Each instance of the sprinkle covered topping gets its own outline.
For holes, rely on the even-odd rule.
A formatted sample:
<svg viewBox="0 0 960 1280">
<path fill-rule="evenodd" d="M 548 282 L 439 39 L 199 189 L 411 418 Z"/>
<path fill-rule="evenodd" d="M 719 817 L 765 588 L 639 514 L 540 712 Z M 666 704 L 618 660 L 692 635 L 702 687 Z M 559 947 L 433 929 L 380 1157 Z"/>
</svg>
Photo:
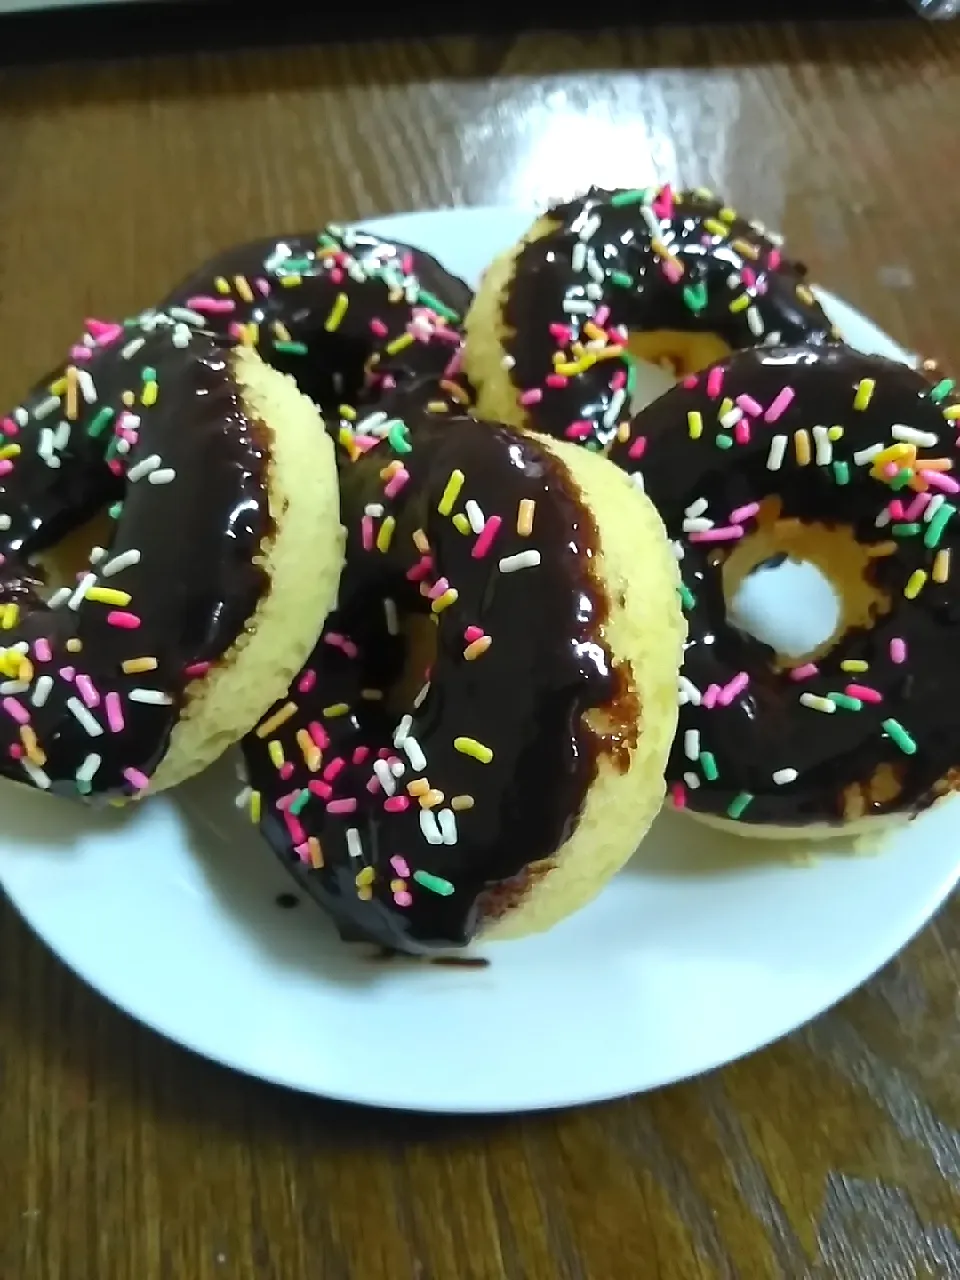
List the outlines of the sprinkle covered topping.
<svg viewBox="0 0 960 1280">
<path fill-rule="evenodd" d="M 508 429 L 424 409 L 400 422 L 381 410 L 343 420 L 341 447 L 351 461 L 341 472 L 342 517 L 348 533 L 340 599 L 306 668 L 243 745 L 250 786 L 243 799 L 253 819 L 305 888 L 333 913 L 345 937 L 364 938 L 407 951 L 462 945 L 503 906 L 495 891 L 510 885 L 514 898 L 566 840 L 593 779 L 598 754 L 618 750 L 636 732 L 632 698 L 601 639 L 607 599 L 590 566 L 597 529 L 564 468 L 532 442 Z M 631 698 L 631 725 L 609 739 L 595 734 L 580 721 L 588 707 L 602 706 L 615 724 L 620 697 Z"/>
<path fill-rule="evenodd" d="M 593 190 L 580 199 L 554 208 L 546 215 L 555 229 L 527 243 L 519 254 L 503 310 L 507 354 L 505 366 L 523 413 L 519 421 L 541 431 L 602 450 L 624 433 L 631 414 L 638 367 L 630 349 L 631 335 L 656 332 L 710 334 L 735 351 L 758 344 L 826 339 L 834 335 L 829 321 L 804 281 L 805 268 L 782 257 L 779 238 L 738 214 L 705 189 L 676 192 L 669 186 L 627 191 Z M 728 415 L 731 429 L 747 410 L 731 403 Z M 701 430 L 695 415 L 687 423 L 692 438 Z M 468 372 L 482 385 L 481 371 L 470 367 L 468 344 Z"/>
<path fill-rule="evenodd" d="M 685 382 L 640 414 L 610 456 L 628 471 L 642 470 L 646 491 L 657 505 L 679 552 L 689 636 L 680 687 L 680 732 L 667 770 L 677 804 L 755 824 L 840 823 L 865 816 L 919 812 L 945 792 L 960 761 L 960 665 L 960 581 L 951 568 L 960 533 L 957 511 L 960 401 L 950 380 L 933 383 L 913 368 L 828 345 L 745 351 Z M 875 598 L 871 623 L 852 625 L 811 660 L 780 661 L 769 646 L 737 628 L 728 618 L 721 571 L 732 550 L 768 521 L 786 540 L 809 525 L 850 533 L 863 552 L 863 579 Z M 838 542 L 839 572 L 849 581 L 848 551 Z M 685 428 L 692 413 L 703 426 L 694 438 Z M 639 462 L 633 444 L 641 436 L 646 443 Z M 731 405 L 742 409 L 744 417 L 731 421 Z"/>
<path fill-rule="evenodd" d="M 269 583 L 254 559 L 272 528 L 266 483 L 267 437 L 260 423 L 248 419 L 231 368 L 229 344 L 156 313 L 126 326 L 91 321 L 69 364 L 1 420 L 6 464 L 0 482 L 0 775 L 69 795 L 131 795 L 143 791 L 166 750 L 188 683 L 202 676 L 233 645 Z M 29 560 L 105 508 L 110 513 L 110 537 L 90 552 L 89 564 L 75 582 L 41 599 Z"/>
</svg>

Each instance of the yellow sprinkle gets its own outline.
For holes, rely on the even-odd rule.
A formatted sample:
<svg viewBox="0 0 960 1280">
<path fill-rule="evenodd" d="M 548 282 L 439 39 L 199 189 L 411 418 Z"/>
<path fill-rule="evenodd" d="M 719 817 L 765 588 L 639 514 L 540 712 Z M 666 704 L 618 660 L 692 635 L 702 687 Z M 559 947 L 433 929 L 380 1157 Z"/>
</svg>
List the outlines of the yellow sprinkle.
<svg viewBox="0 0 960 1280">
<path fill-rule="evenodd" d="M 251 822 L 255 824 L 259 823 L 261 812 L 261 794 L 258 790 L 251 791 L 249 802 L 249 814 Z"/>
<path fill-rule="evenodd" d="M 844 428 L 840 425 L 834 425 L 828 428 L 827 434 L 828 438 L 831 442 L 837 442 L 844 436 Z"/>
<path fill-rule="evenodd" d="M 430 544 L 426 534 L 423 530 L 419 528 L 413 531 L 412 539 L 418 551 L 423 555 L 430 554 Z"/>
<path fill-rule="evenodd" d="M 354 434 L 348 425 L 341 425 L 338 432 L 338 442 L 347 454 L 352 463 L 360 456 L 360 451 L 355 442 Z"/>
<path fill-rule="evenodd" d="M 355 881 L 358 887 L 368 886 L 372 884 L 375 878 L 375 869 L 371 866 L 366 866 L 359 871 L 355 877 Z"/>
<path fill-rule="evenodd" d="M 733 300 L 729 306 L 729 311 L 733 313 L 738 313 L 747 309 L 751 304 L 752 299 L 749 294 L 743 293 Z"/>
<path fill-rule="evenodd" d="M 121 400 L 125 407 L 132 408 L 136 402 L 136 398 L 134 392 L 130 390 L 126 390 L 122 393 Z"/>
<path fill-rule="evenodd" d="M 296 740 L 304 759 L 306 766 L 310 772 L 316 772 L 322 761 L 322 753 L 306 729 L 300 728 L 296 734 Z"/>
<path fill-rule="evenodd" d="M 904 589 L 903 593 L 906 598 L 912 600 L 916 598 L 925 584 L 928 576 L 926 571 L 917 568 L 911 575 Z"/>
<path fill-rule="evenodd" d="M 427 403 L 427 410 L 429 414 L 449 413 L 449 407 L 447 403 L 443 401 L 431 401 Z"/>
<path fill-rule="evenodd" d="M 325 718 L 335 718 L 343 716 L 349 713 L 350 709 L 349 704 L 341 702 L 342 703 L 332 704 L 323 708 L 322 713 Z"/>
<path fill-rule="evenodd" d="M 397 894 L 407 889 L 407 884 L 405 880 L 396 877 L 390 881 L 390 889 L 392 893 Z M 363 896 L 362 892 L 360 896 Z"/>
<path fill-rule="evenodd" d="M 879 453 L 871 460 L 871 473 L 875 476 L 880 476 L 884 467 L 890 462 L 901 463 L 906 466 L 911 466 L 916 460 L 916 446 L 904 443 L 899 443 L 890 446 Z"/>
<path fill-rule="evenodd" d="M 466 536 L 472 532 L 469 521 L 464 513 L 458 512 L 452 518 L 452 522 L 455 528 L 462 534 Z"/>
<path fill-rule="evenodd" d="M 629 440 L 631 428 L 628 420 L 624 419 L 618 424 L 617 431 L 617 439 L 620 444 L 626 444 Z"/>
<path fill-rule="evenodd" d="M 756 246 L 741 238 L 731 241 L 731 247 L 747 259 L 754 261 L 759 258 L 759 250 Z"/>
<path fill-rule="evenodd" d="M 948 579 L 950 574 L 950 550 L 945 548 L 938 551 L 934 559 L 932 570 L 933 581 L 939 584 L 945 583 Z"/>
<path fill-rule="evenodd" d="M 380 470 L 379 475 L 381 479 L 386 481 L 392 478 L 398 471 L 403 469 L 403 463 L 398 459 L 394 459 L 388 463 L 385 467 Z"/>
<path fill-rule="evenodd" d="M 320 841 L 314 836 L 308 836 L 307 843 L 307 852 L 311 865 L 315 869 L 321 869 L 324 865 L 324 858 Z"/>
<path fill-rule="evenodd" d="M 943 411 L 943 415 L 947 421 L 952 421 L 960 420 L 960 404 L 946 406 Z"/>
<path fill-rule="evenodd" d="M 800 428 L 794 434 L 794 441 L 796 458 L 798 465 L 805 466 L 809 464 L 811 460 L 811 446 L 809 433 L 806 428 Z"/>
<path fill-rule="evenodd" d="M 234 283 L 238 294 L 246 303 L 251 303 L 255 300 L 253 292 L 248 281 L 245 276 L 241 275 L 234 276 Z"/>
<path fill-rule="evenodd" d="M 62 376 L 50 384 L 49 390 L 51 394 L 58 397 L 62 397 L 67 387 L 67 381 L 66 376 Z"/>
<path fill-rule="evenodd" d="M 844 671 L 852 673 L 861 673 L 865 672 L 869 669 L 869 665 L 866 661 L 862 660 L 847 659 L 842 661 L 840 665 Z"/>
<path fill-rule="evenodd" d="M 534 499 L 524 498 L 519 502 L 516 526 L 517 534 L 526 538 L 532 534 L 536 503 Z"/>
<path fill-rule="evenodd" d="M 128 605 L 132 598 L 130 593 L 115 588 L 101 587 L 91 587 L 87 592 L 85 598 L 91 602 L 111 605 L 122 608 Z"/>
<path fill-rule="evenodd" d="M 19 678 L 20 666 L 20 655 L 14 650 L 7 648 L 0 648 L 0 673 L 10 678 Z"/>
<path fill-rule="evenodd" d="M 0 629 L 9 630 L 16 626 L 19 619 L 20 608 L 18 604 L 12 602 L 3 606 L 2 619 L 0 619 Z"/>
<path fill-rule="evenodd" d="M 361 698 L 366 701 L 382 701 L 384 697 L 384 693 L 382 689 L 372 688 L 361 689 Z"/>
<path fill-rule="evenodd" d="M 485 635 L 478 638 L 467 645 L 463 652 L 464 660 L 471 661 L 475 660 L 487 652 L 493 642 L 490 636 Z"/>
<path fill-rule="evenodd" d="M 335 332 L 340 326 L 348 309 L 349 301 L 347 294 L 341 292 L 337 296 L 330 313 L 325 322 L 324 327 L 327 332 Z"/>
<path fill-rule="evenodd" d="M 429 781 L 425 778 L 418 778 L 407 784 L 407 790 L 409 795 L 413 797 L 419 797 L 426 794 L 430 789 Z"/>
<path fill-rule="evenodd" d="M 419 797 L 419 803 L 422 808 L 428 809 L 433 808 L 443 803 L 445 797 L 443 792 L 433 788 L 424 791 Z"/>
<path fill-rule="evenodd" d="M 483 764 L 489 764 L 493 758 L 493 750 L 487 746 L 470 737 L 461 736 L 454 739 L 454 746 L 457 751 L 474 759 Z"/>
<path fill-rule="evenodd" d="M 385 350 L 386 354 L 391 356 L 404 350 L 413 344 L 415 340 L 413 336 L 408 333 L 404 333 L 386 345 Z"/>
<path fill-rule="evenodd" d="M 574 377 L 585 372 L 596 363 L 597 356 L 592 353 L 576 362 L 562 362 L 555 365 L 555 372 L 561 376 L 570 377 Z"/>
<path fill-rule="evenodd" d="M 292 288 L 301 285 L 302 281 L 302 277 L 294 274 L 290 275 L 285 274 L 279 277 L 279 282 L 283 288 Z"/>
<path fill-rule="evenodd" d="M 275 337 L 281 341 L 288 342 L 293 340 L 287 326 L 280 321 L 274 321 L 272 326 Z"/>
<path fill-rule="evenodd" d="M 388 550 L 392 540 L 396 522 L 394 516 L 386 516 L 382 522 L 378 531 L 376 542 L 377 549 L 381 552 L 385 554 Z"/>
<path fill-rule="evenodd" d="M 689 434 L 690 438 L 695 440 L 701 437 L 703 430 L 703 422 L 701 413 L 698 411 L 689 411 L 687 417 Z"/>
<path fill-rule="evenodd" d="M 67 368 L 66 375 L 66 400 L 65 411 L 67 419 L 72 422 L 77 420 L 78 412 L 78 379 L 76 367 L 72 365 Z"/>
<path fill-rule="evenodd" d="M 20 729 L 20 738 L 28 758 L 31 762 L 39 767 L 43 767 L 47 758 L 45 753 L 40 747 L 35 732 L 30 725 L 22 725 Z"/>
<path fill-rule="evenodd" d="M 268 753 L 272 764 L 277 770 L 281 769 L 285 762 L 284 752 L 281 744 L 278 739 L 272 739 L 268 744 Z"/>
<path fill-rule="evenodd" d="M 668 262 L 676 269 L 679 274 L 683 274 L 684 269 L 683 264 L 679 258 L 674 254 L 662 240 L 657 238 L 651 240 L 651 248 L 654 253 Z"/>
<path fill-rule="evenodd" d="M 810 306 L 814 305 L 816 300 L 814 294 L 807 286 L 801 284 L 796 287 L 795 293 L 798 299 L 806 305 Z"/>
<path fill-rule="evenodd" d="M 900 550 L 898 543 L 888 540 L 883 542 L 867 546 L 865 550 L 868 558 L 882 558 L 894 554 Z"/>
<path fill-rule="evenodd" d="M 275 712 L 260 723 L 256 728 L 256 736 L 262 739 L 267 738 L 295 714 L 297 710 L 297 705 L 289 700 Z"/>
<path fill-rule="evenodd" d="M 451 473 L 440 499 L 437 510 L 440 515 L 449 516 L 464 483 L 464 473 L 458 469 L 454 469 Z"/>
<path fill-rule="evenodd" d="M 728 229 L 723 223 L 713 218 L 708 218 L 703 221 L 703 227 L 709 234 L 724 237 L 728 234 Z"/>
<path fill-rule="evenodd" d="M 874 379 L 866 378 L 859 382 L 853 404 L 854 409 L 860 411 L 864 410 L 869 406 L 876 384 Z"/>
<path fill-rule="evenodd" d="M 734 407 L 734 402 L 728 397 L 724 397 L 721 401 L 720 405 L 717 411 L 718 418 L 722 418 L 732 411 Z"/>
<path fill-rule="evenodd" d="M 0 459 L 11 459 L 20 455 L 21 451 L 21 446 L 17 444 L 8 444 L 0 448 Z"/>
<path fill-rule="evenodd" d="M 82 651 L 83 645 L 82 641 L 77 637 L 72 637 L 67 640 L 66 645 L 68 652 L 74 653 L 78 653 Z"/>
<path fill-rule="evenodd" d="M 230 286 L 226 278 L 222 276 L 215 277 L 214 286 L 217 292 L 223 295 L 230 293 Z"/>
<path fill-rule="evenodd" d="M 34 667 L 32 662 L 24 655 L 19 655 L 21 659 L 17 672 L 17 677 L 21 682 L 28 683 L 32 682 L 34 675 Z"/>
<path fill-rule="evenodd" d="M 356 410 L 354 407 L 347 405 L 340 405 L 338 411 L 339 415 L 343 418 L 351 422 L 356 421 L 358 415 Z"/>
<path fill-rule="evenodd" d="M 736 220 L 737 214 L 735 210 L 728 206 L 724 206 L 719 210 L 717 215 L 719 219 L 725 223 L 730 223 Z"/>
<path fill-rule="evenodd" d="M 475 801 L 474 796 L 467 794 L 453 796 L 450 803 L 451 807 L 454 811 L 463 811 L 468 810 L 474 807 Z"/>
<path fill-rule="evenodd" d="M 248 347 L 255 347 L 259 341 L 259 325 L 253 322 L 250 322 L 239 326 L 239 337 L 242 345 Z"/>
<path fill-rule="evenodd" d="M 144 407 L 152 407 L 157 403 L 159 391 L 158 385 L 156 381 L 150 380 L 144 386 L 141 398 L 141 402 Z"/>
<path fill-rule="evenodd" d="M 624 348 L 622 345 L 612 344 L 602 349 L 591 353 L 593 358 L 593 363 L 600 362 L 616 358 L 623 354 Z"/>
<path fill-rule="evenodd" d="M 449 588 L 441 595 L 432 602 L 431 608 L 433 614 L 439 614 L 455 602 L 458 598 L 458 591 L 454 588 Z"/>
<path fill-rule="evenodd" d="M 148 672 L 157 669 L 158 663 L 155 657 L 145 656 L 140 658 L 128 659 L 121 664 L 122 670 L 125 674 L 138 674 Z"/>
</svg>

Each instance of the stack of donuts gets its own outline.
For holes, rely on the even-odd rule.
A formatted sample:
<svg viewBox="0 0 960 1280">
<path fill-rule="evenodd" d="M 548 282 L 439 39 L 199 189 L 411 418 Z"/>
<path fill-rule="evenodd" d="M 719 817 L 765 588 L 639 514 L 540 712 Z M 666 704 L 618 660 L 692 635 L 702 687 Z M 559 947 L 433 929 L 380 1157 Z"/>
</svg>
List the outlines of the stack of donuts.
<svg viewBox="0 0 960 1280">
<path fill-rule="evenodd" d="M 342 936 L 418 955 L 545 930 L 589 901 L 635 851 L 666 796 L 684 814 L 752 836 L 828 836 L 909 819 L 949 793 L 960 775 L 960 668 L 952 659 L 960 613 L 952 569 L 960 401 L 949 378 L 847 348 L 779 239 L 705 190 L 591 191 L 546 213 L 485 273 L 476 296 L 427 253 L 344 227 L 243 245 L 204 265 L 151 310 L 123 323 L 87 322 L 69 355 L 0 421 L 0 777 L 59 796 L 125 805 L 182 782 L 236 747 L 244 785 L 237 802 L 300 885 L 332 915 Z M 813 562 L 835 586 L 842 607 L 835 633 L 809 654 L 787 657 L 736 625 L 730 603 L 743 579 L 775 555 Z"/>
</svg>

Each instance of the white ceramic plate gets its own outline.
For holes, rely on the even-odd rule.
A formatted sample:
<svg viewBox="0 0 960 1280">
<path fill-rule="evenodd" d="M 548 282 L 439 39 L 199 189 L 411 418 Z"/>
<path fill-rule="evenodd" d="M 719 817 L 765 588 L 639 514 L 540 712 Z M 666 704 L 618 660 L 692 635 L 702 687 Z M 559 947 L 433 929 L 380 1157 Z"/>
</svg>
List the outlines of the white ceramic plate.
<svg viewBox="0 0 960 1280">
<path fill-rule="evenodd" d="M 187 1047 L 238 1069 L 298 1089 L 363 1103 L 450 1112 L 512 1111 L 576 1104 L 652 1088 L 721 1065 L 786 1033 L 848 993 L 900 949 L 942 901 L 960 874 L 956 811 L 948 806 L 913 823 L 874 856 L 856 857 L 842 847 L 823 849 L 815 865 L 796 865 L 785 849 L 774 859 L 749 841 L 726 838 L 674 815 L 664 814 L 632 863 L 589 908 L 541 938 L 487 947 L 488 968 L 451 968 L 400 961 L 380 964 L 341 944 L 312 903 L 281 911 L 274 898 L 293 886 L 234 806 L 233 768 L 228 760 L 171 797 L 98 817 L 22 789 L 3 788 L 0 879 L 27 921 L 76 972 L 124 1010 Z M 489 209 L 408 215 L 366 225 L 433 251 L 455 271 L 473 280 L 493 254 L 516 238 L 530 219 L 520 210 Z M 907 354 L 850 308 L 831 299 L 828 307 L 848 339 L 865 348 L 905 360 Z"/>
</svg>

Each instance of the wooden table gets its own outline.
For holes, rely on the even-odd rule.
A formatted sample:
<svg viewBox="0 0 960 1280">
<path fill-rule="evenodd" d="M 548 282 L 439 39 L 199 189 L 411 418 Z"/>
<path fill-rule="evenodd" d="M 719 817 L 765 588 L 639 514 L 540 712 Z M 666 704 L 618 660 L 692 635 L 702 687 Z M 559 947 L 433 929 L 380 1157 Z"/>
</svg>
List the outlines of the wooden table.
<svg viewBox="0 0 960 1280">
<path fill-rule="evenodd" d="M 841 1277 L 845 1280 L 960 1276 L 960 1038 L 956 1016 L 960 952 L 960 903 L 956 899 L 904 954 L 838 1009 L 775 1047 L 707 1078 L 636 1099 L 551 1116 L 456 1121 L 368 1112 L 289 1095 L 199 1060 L 130 1021 L 80 984 L 31 936 L 9 907 L 0 908 L 0 1275 L 6 1280 L 528 1280 L 730 1280 L 734 1277 Z M 946 361 L 960 359 L 960 26 L 920 25 L 740 28 L 403 43 L 55 67 L 0 76 L 0 403 L 6 404 L 67 346 L 83 314 L 126 314 L 152 301 L 177 274 L 221 244 L 269 231 L 418 206 L 545 201 L 595 182 L 636 185 L 659 179 L 708 184 L 786 234 L 820 277 L 904 341 Z"/>
</svg>

